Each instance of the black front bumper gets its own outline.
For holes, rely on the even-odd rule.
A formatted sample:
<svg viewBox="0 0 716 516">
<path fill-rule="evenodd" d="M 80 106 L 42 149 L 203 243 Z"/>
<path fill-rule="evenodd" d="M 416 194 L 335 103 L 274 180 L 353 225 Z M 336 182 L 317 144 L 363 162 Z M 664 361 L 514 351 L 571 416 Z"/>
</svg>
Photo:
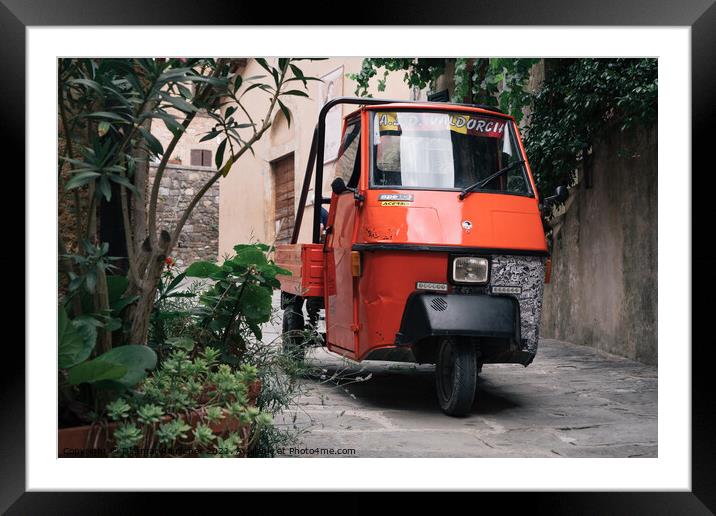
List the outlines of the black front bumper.
<svg viewBox="0 0 716 516">
<path fill-rule="evenodd" d="M 521 340 L 520 335 L 520 310 L 518 301 L 514 297 L 502 296 L 447 294 L 440 294 L 424 292 L 414 292 L 408 298 L 401 323 L 400 331 L 396 335 L 396 346 L 414 345 L 426 337 L 448 335 L 474 337 L 484 337 L 503 340 L 509 343 L 510 347 L 519 348 Z"/>
</svg>

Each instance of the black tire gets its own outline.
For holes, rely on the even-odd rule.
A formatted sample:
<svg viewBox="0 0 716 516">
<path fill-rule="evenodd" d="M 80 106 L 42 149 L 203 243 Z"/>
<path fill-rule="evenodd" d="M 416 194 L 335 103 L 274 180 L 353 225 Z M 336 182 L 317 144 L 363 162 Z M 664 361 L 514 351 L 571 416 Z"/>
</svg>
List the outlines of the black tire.
<svg viewBox="0 0 716 516">
<path fill-rule="evenodd" d="M 319 318 L 320 309 L 324 308 L 323 307 L 323 299 L 319 297 L 307 297 L 306 300 L 306 309 L 308 316 L 308 322 L 311 327 L 315 330 L 317 326 Z"/>
<path fill-rule="evenodd" d="M 283 335 L 282 336 L 282 349 L 284 353 L 299 360 L 303 360 L 305 356 L 305 345 L 303 336 L 303 332 L 305 327 L 303 312 L 303 299 L 299 297 L 295 297 L 284 304 L 284 308 L 282 326 Z"/>
<path fill-rule="evenodd" d="M 435 373 L 437 397 L 441 408 L 448 415 L 457 417 L 469 415 L 475 398 L 477 387 L 477 368 L 475 347 L 471 343 L 447 337 L 440 340 L 438 344 L 436 369 Z"/>
<path fill-rule="evenodd" d="M 307 320 L 308 326 L 311 330 L 311 335 L 310 339 L 313 345 L 325 346 L 325 339 L 323 334 L 318 332 L 318 324 L 320 316 L 320 311 L 324 306 L 323 299 L 319 297 L 307 297 L 306 302 Z"/>
</svg>

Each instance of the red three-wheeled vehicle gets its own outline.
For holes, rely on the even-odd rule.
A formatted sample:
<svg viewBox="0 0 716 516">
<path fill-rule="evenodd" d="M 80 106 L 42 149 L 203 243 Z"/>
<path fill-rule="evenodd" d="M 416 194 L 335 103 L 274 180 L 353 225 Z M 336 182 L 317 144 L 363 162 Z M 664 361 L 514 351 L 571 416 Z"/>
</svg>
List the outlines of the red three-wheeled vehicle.
<svg viewBox="0 0 716 516">
<path fill-rule="evenodd" d="M 393 101 L 361 98 L 339 98 L 329 101 L 320 112 L 300 199 L 291 244 L 277 245 L 275 261 L 293 274 L 280 277 L 285 331 L 287 348 L 301 349 L 300 331 L 304 328 L 304 304 L 311 323 L 316 324 L 318 308 L 325 307 L 325 346 L 353 361 L 376 359 L 436 363 L 436 392 L 442 410 L 451 415 L 466 415 L 475 401 L 478 373 L 485 363 L 530 364 L 536 355 L 544 281 L 549 272 L 548 253 L 537 191 L 514 118 L 484 106 L 423 102 Z M 358 107 L 344 119 L 342 139 L 329 198 L 323 197 L 325 120 L 328 109 L 346 103 Z M 311 183 L 314 187 L 312 243 L 296 243 Z M 567 190 L 561 189 L 545 201 L 563 200 Z M 328 219 L 321 222 L 322 208 L 328 204 Z"/>
</svg>

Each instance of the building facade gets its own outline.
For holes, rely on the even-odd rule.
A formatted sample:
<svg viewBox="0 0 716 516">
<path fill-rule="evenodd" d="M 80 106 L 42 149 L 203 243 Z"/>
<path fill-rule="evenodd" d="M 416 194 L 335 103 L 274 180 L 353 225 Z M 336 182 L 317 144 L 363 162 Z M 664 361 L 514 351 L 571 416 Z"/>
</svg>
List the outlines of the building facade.
<svg viewBox="0 0 716 516">
<path fill-rule="evenodd" d="M 254 155 L 247 153 L 234 165 L 228 175 L 220 180 L 219 211 L 219 256 L 231 253 L 234 245 L 253 241 L 271 244 L 289 241 L 292 232 L 314 131 L 320 109 L 328 99 L 341 96 L 353 96 L 357 85 L 346 74 L 359 72 L 363 58 L 333 58 L 316 61 L 302 61 L 298 63 L 305 76 L 321 78 L 322 82 L 308 81 L 308 98 L 293 96 L 281 97 L 292 114 L 290 122 L 279 109 L 274 110 L 272 124 L 262 139 L 254 145 Z M 323 190 L 329 192 L 341 134 L 343 116 L 349 114 L 354 106 L 338 106 L 329 112 L 326 122 L 326 137 Z M 393 73 L 387 78 L 385 91 L 377 91 L 377 80 L 371 84 L 371 94 L 377 98 L 415 100 L 418 94 L 405 84 L 400 73 Z M 267 109 L 268 95 L 255 89 L 247 94 L 245 106 L 255 120 L 261 120 Z M 310 242 L 313 216 L 313 188 L 311 188 L 299 235 L 299 242 Z M 266 71 L 252 58 L 247 63 L 243 73 L 245 77 L 263 75 Z M 301 88 L 301 82 L 291 83 Z"/>
</svg>

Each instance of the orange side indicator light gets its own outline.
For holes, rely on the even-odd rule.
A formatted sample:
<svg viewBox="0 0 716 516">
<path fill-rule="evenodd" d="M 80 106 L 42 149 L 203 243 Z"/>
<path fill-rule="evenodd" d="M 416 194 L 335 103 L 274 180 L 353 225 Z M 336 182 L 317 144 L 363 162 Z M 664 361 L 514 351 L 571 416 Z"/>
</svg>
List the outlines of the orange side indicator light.
<svg viewBox="0 0 716 516">
<path fill-rule="evenodd" d="M 351 269 L 353 277 L 361 277 L 361 257 L 359 251 L 351 251 Z"/>
</svg>

